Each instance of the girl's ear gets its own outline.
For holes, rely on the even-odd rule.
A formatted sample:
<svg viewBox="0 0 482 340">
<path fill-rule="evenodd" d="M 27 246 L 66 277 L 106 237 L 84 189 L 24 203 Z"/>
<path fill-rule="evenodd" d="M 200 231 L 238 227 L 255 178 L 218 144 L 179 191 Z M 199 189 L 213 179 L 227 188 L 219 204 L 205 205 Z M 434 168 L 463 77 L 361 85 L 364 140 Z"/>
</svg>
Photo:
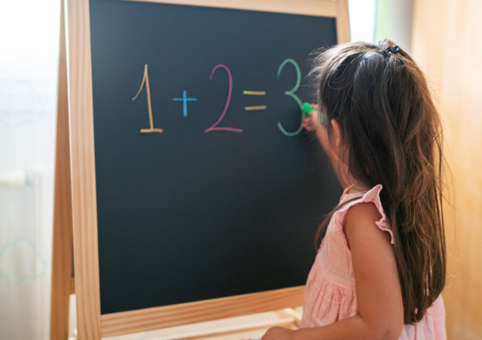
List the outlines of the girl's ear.
<svg viewBox="0 0 482 340">
<path fill-rule="evenodd" d="M 332 135 L 332 142 L 335 149 L 337 149 L 341 148 L 342 144 L 343 136 L 344 138 L 342 129 L 340 125 L 337 121 L 336 119 L 332 119 L 331 122 L 333 134 Z"/>
<path fill-rule="evenodd" d="M 332 127 L 332 132 L 330 144 L 332 145 L 332 148 L 337 157 L 338 157 L 343 163 L 346 158 L 344 152 L 343 144 L 344 138 L 344 134 L 343 130 L 341 126 L 336 119 L 332 119 L 330 123 L 331 123 Z"/>
</svg>

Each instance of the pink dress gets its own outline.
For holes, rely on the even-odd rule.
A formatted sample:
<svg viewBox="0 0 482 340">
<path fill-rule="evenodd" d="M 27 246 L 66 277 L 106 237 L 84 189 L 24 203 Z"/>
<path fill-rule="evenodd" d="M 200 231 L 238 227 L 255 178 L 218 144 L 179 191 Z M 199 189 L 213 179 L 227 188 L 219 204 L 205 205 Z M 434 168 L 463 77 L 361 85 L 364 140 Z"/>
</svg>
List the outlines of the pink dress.
<svg viewBox="0 0 482 340">
<path fill-rule="evenodd" d="M 340 203 L 357 197 L 361 197 L 349 203 L 335 213 L 330 221 L 324 238 L 308 278 L 305 291 L 303 311 L 304 313 L 300 328 L 324 326 L 358 314 L 354 277 L 351 254 L 346 239 L 343 226 L 346 214 L 349 208 L 361 202 L 371 202 L 375 204 L 382 217 L 376 224 L 381 230 L 387 231 L 391 235 L 392 245 L 394 242 L 393 235 L 387 218 L 381 205 L 379 194 L 382 189 L 382 185 L 378 185 L 366 192 L 352 192 L 347 188 L 341 198 Z M 446 340 L 445 319 L 445 312 L 442 297 L 439 296 L 426 313 L 421 321 L 413 325 L 404 325 L 400 340 Z"/>
</svg>

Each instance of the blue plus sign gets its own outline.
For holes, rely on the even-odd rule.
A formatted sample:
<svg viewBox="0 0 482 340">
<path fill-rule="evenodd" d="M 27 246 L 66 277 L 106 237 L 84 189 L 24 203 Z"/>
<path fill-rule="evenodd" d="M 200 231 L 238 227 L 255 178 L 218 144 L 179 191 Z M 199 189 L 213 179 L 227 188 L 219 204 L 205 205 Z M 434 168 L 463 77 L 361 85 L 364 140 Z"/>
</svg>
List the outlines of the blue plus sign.
<svg viewBox="0 0 482 340">
<path fill-rule="evenodd" d="M 173 101 L 182 101 L 183 103 L 183 115 L 186 116 L 187 116 L 187 102 L 190 101 L 194 101 L 194 102 L 198 100 L 197 98 L 188 98 L 185 89 L 183 92 L 183 97 L 181 98 L 173 98 Z"/>
</svg>

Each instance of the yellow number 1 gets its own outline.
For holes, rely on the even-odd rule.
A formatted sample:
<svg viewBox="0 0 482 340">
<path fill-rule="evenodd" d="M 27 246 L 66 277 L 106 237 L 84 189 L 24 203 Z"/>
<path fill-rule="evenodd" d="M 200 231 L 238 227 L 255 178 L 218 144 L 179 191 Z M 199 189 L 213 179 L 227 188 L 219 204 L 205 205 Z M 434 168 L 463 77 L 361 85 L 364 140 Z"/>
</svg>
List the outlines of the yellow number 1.
<svg viewBox="0 0 482 340">
<path fill-rule="evenodd" d="M 163 131 L 162 129 L 156 128 L 153 127 L 153 121 L 151 104 L 150 89 L 149 83 L 148 68 L 148 64 L 145 64 L 143 79 L 139 90 L 136 95 L 132 98 L 133 101 L 137 98 L 141 91 L 142 91 L 144 84 L 146 84 L 146 88 L 148 105 L 148 111 L 149 115 L 150 127 L 149 129 L 141 129 L 140 132 L 143 133 L 152 133 L 156 132 L 158 133 L 162 133 Z"/>
</svg>

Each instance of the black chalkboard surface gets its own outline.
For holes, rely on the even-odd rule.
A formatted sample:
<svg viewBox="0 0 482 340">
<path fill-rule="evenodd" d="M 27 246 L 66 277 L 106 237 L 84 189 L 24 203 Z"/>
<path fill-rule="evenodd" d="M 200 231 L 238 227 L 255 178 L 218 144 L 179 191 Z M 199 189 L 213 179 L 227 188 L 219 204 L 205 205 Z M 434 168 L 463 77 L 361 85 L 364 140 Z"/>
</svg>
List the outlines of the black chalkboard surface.
<svg viewBox="0 0 482 340">
<path fill-rule="evenodd" d="M 137 2 L 90 0 L 90 7 L 97 203 L 100 279 L 101 314 L 176 304 L 304 285 L 315 255 L 313 244 L 315 232 L 324 215 L 336 205 L 341 189 L 319 144 L 312 135 L 300 130 L 301 114 L 299 102 L 313 101 L 313 90 L 307 86 L 307 61 L 315 48 L 336 44 L 335 19 L 311 16 Z"/>
</svg>

